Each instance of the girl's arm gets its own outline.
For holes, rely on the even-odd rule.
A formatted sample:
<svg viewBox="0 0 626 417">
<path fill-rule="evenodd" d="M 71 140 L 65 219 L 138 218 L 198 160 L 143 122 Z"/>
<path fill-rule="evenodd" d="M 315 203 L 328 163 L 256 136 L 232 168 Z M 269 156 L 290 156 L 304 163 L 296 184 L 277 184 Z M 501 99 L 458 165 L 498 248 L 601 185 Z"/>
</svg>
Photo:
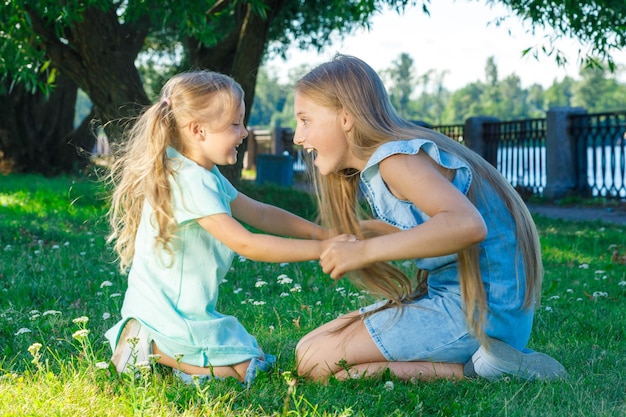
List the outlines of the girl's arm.
<svg viewBox="0 0 626 417">
<path fill-rule="evenodd" d="M 399 232 L 399 229 L 387 223 L 380 220 L 374 219 L 360 221 L 360 225 L 365 236 L 377 236 L 382 235 Z"/>
<path fill-rule="evenodd" d="M 330 236 L 322 227 L 285 210 L 268 204 L 262 203 L 251 198 L 239 192 L 237 198 L 231 203 L 231 207 L 234 217 L 244 223 L 264 232 L 278 235 L 306 239 L 324 239 Z"/>
<path fill-rule="evenodd" d="M 204 217 L 197 220 L 201 226 L 233 251 L 252 260 L 267 262 L 294 262 L 319 259 L 324 248 L 328 245 L 328 241 L 283 238 L 275 236 L 251 232 L 230 215 L 224 213 Z"/>
<path fill-rule="evenodd" d="M 393 155 L 380 162 L 380 173 L 391 192 L 399 199 L 409 201 L 429 216 L 429 220 L 411 229 L 351 243 L 336 242 L 332 244 L 322 253 L 321 260 L 324 272 L 328 273 L 334 278 L 338 278 L 349 272 L 379 261 L 425 258 L 453 254 L 482 241 L 486 236 L 487 231 L 485 223 L 479 212 L 466 196 L 455 188 L 447 176 L 448 172 L 436 164 L 425 154 L 421 152 L 415 155 Z"/>
</svg>

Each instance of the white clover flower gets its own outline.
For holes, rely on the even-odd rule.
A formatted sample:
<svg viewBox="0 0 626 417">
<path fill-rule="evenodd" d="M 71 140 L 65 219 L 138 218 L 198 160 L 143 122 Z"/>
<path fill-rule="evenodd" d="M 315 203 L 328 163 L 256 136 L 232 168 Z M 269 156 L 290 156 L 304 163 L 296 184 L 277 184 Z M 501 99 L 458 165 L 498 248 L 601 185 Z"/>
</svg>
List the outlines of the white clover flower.
<svg viewBox="0 0 626 417">
<path fill-rule="evenodd" d="M 90 331 L 87 329 L 82 329 L 73 333 L 72 336 L 75 339 L 79 340 L 84 339 L 88 337 Z"/>
<path fill-rule="evenodd" d="M 600 291 L 596 291 L 592 294 L 593 298 L 605 297 L 608 297 L 608 293 L 606 292 Z"/>
<path fill-rule="evenodd" d="M 267 303 L 264 301 L 255 301 L 254 300 L 253 305 L 257 306 L 261 305 L 265 305 Z"/>
<path fill-rule="evenodd" d="M 546 308 L 545 306 L 545 311 L 553 311 L 552 307 L 548 306 Z"/>
<path fill-rule="evenodd" d="M 243 256 L 240 255 L 238 259 L 240 263 L 246 262 L 247 260 L 247 258 Z"/>
<path fill-rule="evenodd" d="M 579 264 L 579 269 L 587 269 L 589 268 L 589 264 L 584 263 L 580 265 Z"/>
<path fill-rule="evenodd" d="M 38 314 L 36 314 L 32 315 L 29 319 L 29 320 L 33 321 L 40 317 L 42 315 Z"/>
<path fill-rule="evenodd" d="M 294 285 L 290 290 L 290 292 L 301 292 L 302 288 L 300 284 L 294 284 Z"/>
<path fill-rule="evenodd" d="M 281 297 L 287 297 L 291 294 L 284 292 L 283 292 L 278 296 Z"/>
<path fill-rule="evenodd" d="M 72 320 L 73 323 L 78 324 L 86 324 L 89 320 L 89 318 L 85 316 L 81 316 L 81 317 L 76 318 Z"/>
<path fill-rule="evenodd" d="M 107 312 L 104 312 L 102 315 L 102 319 L 104 320 L 108 320 L 111 316 L 111 314 Z"/>
<path fill-rule="evenodd" d="M 64 247 L 65 245 L 66 247 L 70 245 L 70 243 L 71 242 L 67 241 L 64 243 Z"/>
<path fill-rule="evenodd" d="M 19 336 L 19 335 L 32 332 L 32 330 L 28 328 L 21 328 L 13 335 L 15 336 Z"/>
<path fill-rule="evenodd" d="M 33 357 L 37 355 L 39 352 L 42 346 L 42 344 L 37 342 L 29 346 L 28 350 L 29 352 Z"/>
<path fill-rule="evenodd" d="M 60 248 L 58 244 L 57 246 L 56 244 L 52 246 L 51 249 L 54 250 L 58 250 Z"/>
<path fill-rule="evenodd" d="M 574 292 L 573 289 L 567 289 L 566 292 L 569 293 L 573 293 Z"/>
<path fill-rule="evenodd" d="M 55 310 L 48 310 L 44 312 L 43 311 L 43 316 L 52 315 L 59 315 L 63 314 L 59 311 Z"/>
<path fill-rule="evenodd" d="M 110 281 L 104 280 L 106 281 L 104 281 L 100 284 L 100 288 L 109 287 L 113 286 L 113 283 Z"/>
<path fill-rule="evenodd" d="M 277 282 L 280 284 L 291 284 L 293 281 L 293 279 L 292 279 L 285 274 L 282 274 L 277 277 Z"/>
<path fill-rule="evenodd" d="M 35 250 L 34 253 L 35 255 L 39 255 L 40 253 L 40 251 L 39 250 Z"/>
<path fill-rule="evenodd" d="M 81 256 L 85 256 L 86 254 L 87 253 L 83 251 L 81 252 L 80 253 Z"/>
<path fill-rule="evenodd" d="M 321 306 L 322 304 L 322 302 L 318 300 L 315 305 L 317 306 Z"/>
<path fill-rule="evenodd" d="M 32 310 L 28 313 L 31 315 L 36 315 L 40 314 L 40 311 L 38 310 Z"/>
<path fill-rule="evenodd" d="M 556 295 L 552 296 L 548 299 L 551 300 L 556 300 L 560 299 L 560 296 Z"/>
<path fill-rule="evenodd" d="M 621 281 L 617 284 L 620 286 L 626 286 L 626 281 Z"/>
<path fill-rule="evenodd" d="M 392 391 L 394 388 L 394 383 L 391 381 L 386 381 L 384 385 L 385 390 L 390 391 Z"/>
<path fill-rule="evenodd" d="M 260 280 L 255 282 L 255 287 L 258 288 L 262 287 L 268 284 L 267 282 Z"/>
</svg>

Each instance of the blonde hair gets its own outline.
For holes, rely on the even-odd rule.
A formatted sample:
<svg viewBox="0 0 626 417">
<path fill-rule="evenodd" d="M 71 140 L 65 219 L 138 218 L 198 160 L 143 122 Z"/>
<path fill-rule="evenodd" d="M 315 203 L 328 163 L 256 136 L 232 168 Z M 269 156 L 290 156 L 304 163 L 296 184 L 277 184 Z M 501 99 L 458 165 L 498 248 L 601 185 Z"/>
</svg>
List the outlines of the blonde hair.
<svg viewBox="0 0 626 417">
<path fill-rule="evenodd" d="M 241 86 L 229 76 L 211 71 L 193 71 L 174 75 L 162 88 L 159 101 L 146 108 L 127 132 L 110 171 L 109 180 L 114 186 L 109 213 L 109 219 L 112 230 L 108 240 L 115 241 L 115 249 L 119 257 L 121 270 L 125 271 L 131 265 L 135 250 L 135 238 L 141 218 L 144 204 L 149 203 L 153 211 L 151 219 L 158 231 L 155 243 L 171 254 L 170 242 L 173 238 L 177 225 L 172 212 L 172 200 L 169 178 L 173 170 L 165 152 L 169 146 L 185 155 L 185 147 L 182 130 L 192 122 L 200 122 L 217 131 L 223 130 L 238 110 L 244 95 Z"/>
<path fill-rule="evenodd" d="M 391 104 L 382 80 L 372 68 L 360 59 L 338 53 L 334 59 L 314 69 L 297 82 L 295 88 L 297 92 L 323 106 L 338 111 L 343 109 L 354 117 L 354 126 L 347 138 L 351 153 L 362 159 L 368 159 L 381 144 L 391 141 L 421 138 L 433 141 L 441 150 L 455 155 L 468 164 L 473 173 L 473 180 L 467 195 L 474 205 L 483 197 L 480 191 L 487 182 L 503 200 L 515 223 L 517 243 L 516 251 L 523 259 L 526 283 L 523 306 L 530 309 L 539 297 L 543 273 L 538 235 L 531 216 L 520 196 L 495 168 L 468 148 L 435 131 L 415 125 L 401 118 Z M 314 176 L 321 218 L 324 225 L 340 233 L 351 233 L 361 237 L 367 237 L 359 224 L 364 215 L 358 200 L 359 171 L 345 170 L 322 176 L 317 171 Z M 387 263 L 377 263 L 350 275 L 351 280 L 375 294 L 389 300 L 383 308 L 404 306 L 404 301 L 422 296 L 426 293 L 427 271 L 419 271 L 415 284 L 398 269 Z M 466 322 L 473 335 L 484 341 L 484 328 L 488 306 L 480 270 L 478 244 L 458 253 L 459 275 Z"/>
</svg>

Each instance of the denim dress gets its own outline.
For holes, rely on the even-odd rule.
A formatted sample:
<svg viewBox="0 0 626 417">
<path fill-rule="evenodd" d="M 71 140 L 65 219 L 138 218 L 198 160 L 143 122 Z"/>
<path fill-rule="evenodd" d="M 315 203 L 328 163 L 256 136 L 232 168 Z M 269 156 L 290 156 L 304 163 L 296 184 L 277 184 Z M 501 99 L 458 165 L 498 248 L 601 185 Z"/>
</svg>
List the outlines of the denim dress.
<svg viewBox="0 0 626 417">
<path fill-rule="evenodd" d="M 464 317 L 461 295 L 457 254 L 413 260 L 417 267 L 428 272 L 428 291 L 426 296 L 410 302 L 398 318 L 397 309 L 391 308 L 383 310 L 365 318 L 364 323 L 381 352 L 390 361 L 430 361 L 454 363 L 465 363 L 479 347 L 478 341 L 470 334 Z M 489 337 L 499 339 L 522 351 L 529 339 L 533 318 L 533 309 L 523 308 L 525 284 L 523 260 L 516 244 L 515 224 L 504 203 L 489 185 L 486 183 L 477 207 L 484 219 L 488 229 L 487 237 L 480 245 L 480 269 L 489 307 L 485 331 Z M 388 189 L 379 172 L 379 162 L 393 154 L 416 154 L 421 151 L 442 167 L 453 170 L 455 174 L 452 184 L 460 191 L 466 195 L 472 181 L 472 172 L 467 164 L 455 156 L 441 150 L 432 141 L 419 139 L 404 141 L 393 141 L 381 145 L 372 156 L 361 173 L 360 187 L 370 206 L 375 217 L 401 230 L 413 228 L 428 220 L 428 216 L 410 202 L 397 199 Z M 376 308 L 380 303 L 360 309 L 362 313 Z"/>
</svg>

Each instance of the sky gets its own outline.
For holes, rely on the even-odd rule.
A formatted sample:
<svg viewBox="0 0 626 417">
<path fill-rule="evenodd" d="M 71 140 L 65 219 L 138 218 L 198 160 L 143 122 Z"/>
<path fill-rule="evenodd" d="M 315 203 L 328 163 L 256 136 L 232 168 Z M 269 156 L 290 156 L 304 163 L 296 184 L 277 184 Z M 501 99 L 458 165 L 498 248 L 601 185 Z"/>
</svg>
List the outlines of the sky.
<svg viewBox="0 0 626 417">
<path fill-rule="evenodd" d="M 579 49 L 584 47 L 571 39 L 563 39 L 556 44 L 565 53 L 570 64 L 560 68 L 552 57 L 541 55 L 538 60 L 529 55 L 523 56 L 523 50 L 533 46 L 549 45 L 546 39 L 549 28 L 533 35 L 530 31 L 530 26 L 514 16 L 503 6 L 488 7 L 485 0 L 472 1 L 462 0 L 433 0 L 429 6 L 430 16 L 424 14 L 419 6 L 410 8 L 400 15 L 395 10 L 388 10 L 373 18 L 370 31 L 363 29 L 333 43 L 322 51 L 301 51 L 296 48 L 289 48 L 286 61 L 276 58 L 269 61 L 267 66 L 277 72 L 280 80 L 286 80 L 288 69 L 302 64 L 315 65 L 325 62 L 338 52 L 353 55 L 362 59 L 378 71 L 392 67 L 401 53 L 408 53 L 413 59 L 417 77 L 431 70 L 440 73 L 445 71 L 444 87 L 452 92 L 472 82 L 485 80 L 485 67 L 488 57 L 493 56 L 498 69 L 498 78 L 502 79 L 514 73 L 520 78 L 523 88 L 535 83 L 548 87 L 556 80 L 561 81 L 566 75 L 579 80 L 577 58 Z M 618 65 L 626 66 L 626 50 L 612 55 Z M 501 26 L 495 24 L 496 19 L 510 16 Z M 617 79 L 626 83 L 626 76 L 622 75 Z"/>
</svg>

